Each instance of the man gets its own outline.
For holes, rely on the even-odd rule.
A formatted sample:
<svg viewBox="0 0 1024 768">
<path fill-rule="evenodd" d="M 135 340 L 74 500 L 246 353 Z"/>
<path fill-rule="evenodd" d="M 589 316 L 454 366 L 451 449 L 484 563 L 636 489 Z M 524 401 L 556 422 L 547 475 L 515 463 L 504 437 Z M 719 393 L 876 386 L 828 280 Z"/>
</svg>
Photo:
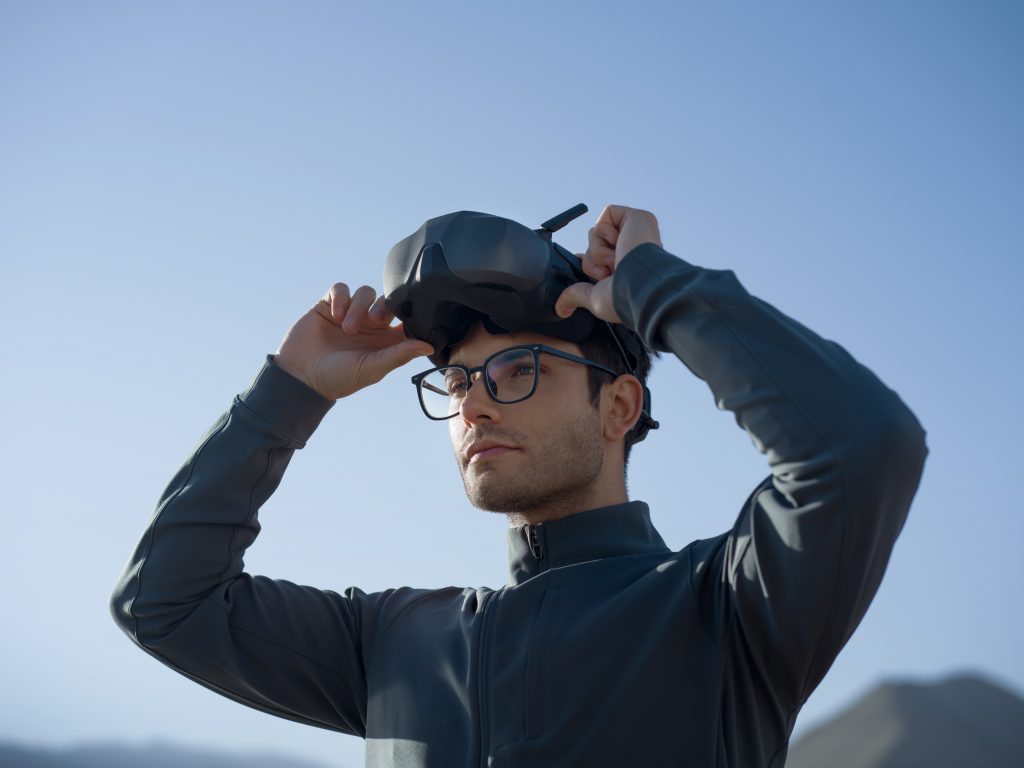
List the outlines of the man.
<svg viewBox="0 0 1024 768">
<path fill-rule="evenodd" d="M 111 600 L 116 621 L 148 652 L 207 687 L 269 713 L 366 738 L 368 766 L 578 766 L 613 765 L 782 766 L 796 715 L 859 622 L 873 597 L 919 481 L 926 452 L 923 429 L 897 396 L 845 352 L 746 292 L 731 273 L 698 268 L 662 250 L 656 218 L 644 211 L 609 205 L 593 227 L 582 268 L 596 283 L 576 282 L 558 296 L 559 318 L 580 310 L 637 332 L 650 349 L 672 352 L 703 380 L 768 457 L 772 474 L 748 496 L 731 531 L 672 553 L 654 528 L 645 503 L 627 500 L 623 467 L 644 406 L 643 382 L 606 356 L 596 361 L 582 354 L 603 342 L 573 342 L 536 333 L 494 334 L 478 323 L 418 385 L 428 415 L 446 419 L 468 496 L 475 506 L 509 514 L 509 583 L 500 589 L 391 590 L 370 594 L 351 588 L 341 595 L 243 573 L 242 555 L 259 530 L 255 513 L 276 487 L 286 466 L 332 405 L 434 347 L 407 337 L 372 288 L 339 285 L 291 328 L 277 353 L 174 477 Z"/>
</svg>

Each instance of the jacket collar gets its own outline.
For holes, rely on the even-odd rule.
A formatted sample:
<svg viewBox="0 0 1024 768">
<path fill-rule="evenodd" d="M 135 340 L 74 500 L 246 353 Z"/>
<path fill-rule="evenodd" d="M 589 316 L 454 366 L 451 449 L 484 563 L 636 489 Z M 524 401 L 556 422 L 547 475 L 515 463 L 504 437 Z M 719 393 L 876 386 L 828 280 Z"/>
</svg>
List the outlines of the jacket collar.
<svg viewBox="0 0 1024 768">
<path fill-rule="evenodd" d="M 594 509 L 536 525 L 526 525 L 510 528 L 507 533 L 509 577 L 509 585 L 519 584 L 545 570 L 605 558 L 668 551 L 666 544 L 651 522 L 648 505 L 640 500 Z"/>
</svg>

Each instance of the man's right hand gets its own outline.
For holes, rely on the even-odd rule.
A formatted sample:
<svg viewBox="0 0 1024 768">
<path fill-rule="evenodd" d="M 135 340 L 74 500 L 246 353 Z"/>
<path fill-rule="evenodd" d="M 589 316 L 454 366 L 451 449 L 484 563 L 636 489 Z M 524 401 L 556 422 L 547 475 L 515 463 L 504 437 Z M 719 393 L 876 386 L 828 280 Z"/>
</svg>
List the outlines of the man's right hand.
<svg viewBox="0 0 1024 768">
<path fill-rule="evenodd" d="M 641 244 L 654 243 L 661 247 L 660 233 L 656 217 L 648 211 L 617 205 L 609 205 L 604 208 L 595 225 L 589 232 L 589 245 L 585 254 L 579 254 L 583 271 L 596 280 L 596 284 L 581 282 L 570 285 L 562 293 L 556 303 L 555 310 L 560 317 L 567 318 L 580 306 L 596 317 L 612 323 L 620 323 L 621 319 L 615 310 L 612 285 L 615 271 L 628 253 Z"/>
<path fill-rule="evenodd" d="M 406 338 L 401 325 L 391 326 L 394 315 L 387 309 L 382 296 L 378 299 L 373 288 L 363 285 L 351 295 L 347 284 L 337 282 L 320 301 L 290 328 L 274 358 L 274 363 L 327 398 L 333 400 L 345 397 L 382 379 L 386 374 L 419 356 L 432 354 L 434 350 L 428 343 Z"/>
</svg>

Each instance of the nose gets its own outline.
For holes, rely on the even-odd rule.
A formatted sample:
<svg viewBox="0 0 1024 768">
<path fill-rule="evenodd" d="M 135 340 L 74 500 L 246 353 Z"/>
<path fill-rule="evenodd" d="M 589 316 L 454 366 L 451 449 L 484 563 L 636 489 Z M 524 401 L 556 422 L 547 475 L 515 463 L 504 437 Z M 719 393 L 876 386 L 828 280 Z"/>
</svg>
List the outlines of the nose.
<svg viewBox="0 0 1024 768">
<path fill-rule="evenodd" d="M 459 407 L 459 413 L 465 421 L 474 424 L 484 421 L 496 422 L 500 420 L 500 416 L 497 403 L 492 399 L 482 378 L 483 373 L 478 371 L 471 376 L 469 388 Z"/>
</svg>

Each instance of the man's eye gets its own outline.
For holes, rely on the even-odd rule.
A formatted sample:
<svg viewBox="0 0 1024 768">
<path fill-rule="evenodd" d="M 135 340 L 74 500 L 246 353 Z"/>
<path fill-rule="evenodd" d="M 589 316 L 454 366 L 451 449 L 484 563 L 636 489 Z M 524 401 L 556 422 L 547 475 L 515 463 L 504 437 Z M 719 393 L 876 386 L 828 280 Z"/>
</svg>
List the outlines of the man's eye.
<svg viewBox="0 0 1024 768">
<path fill-rule="evenodd" d="M 513 372 L 513 376 L 532 376 L 534 371 L 534 366 L 531 364 L 523 364 L 515 367 Z"/>
<path fill-rule="evenodd" d="M 466 389 L 466 382 L 463 380 L 456 380 L 448 382 L 447 389 L 449 395 L 455 395 L 464 393 Z"/>
</svg>

